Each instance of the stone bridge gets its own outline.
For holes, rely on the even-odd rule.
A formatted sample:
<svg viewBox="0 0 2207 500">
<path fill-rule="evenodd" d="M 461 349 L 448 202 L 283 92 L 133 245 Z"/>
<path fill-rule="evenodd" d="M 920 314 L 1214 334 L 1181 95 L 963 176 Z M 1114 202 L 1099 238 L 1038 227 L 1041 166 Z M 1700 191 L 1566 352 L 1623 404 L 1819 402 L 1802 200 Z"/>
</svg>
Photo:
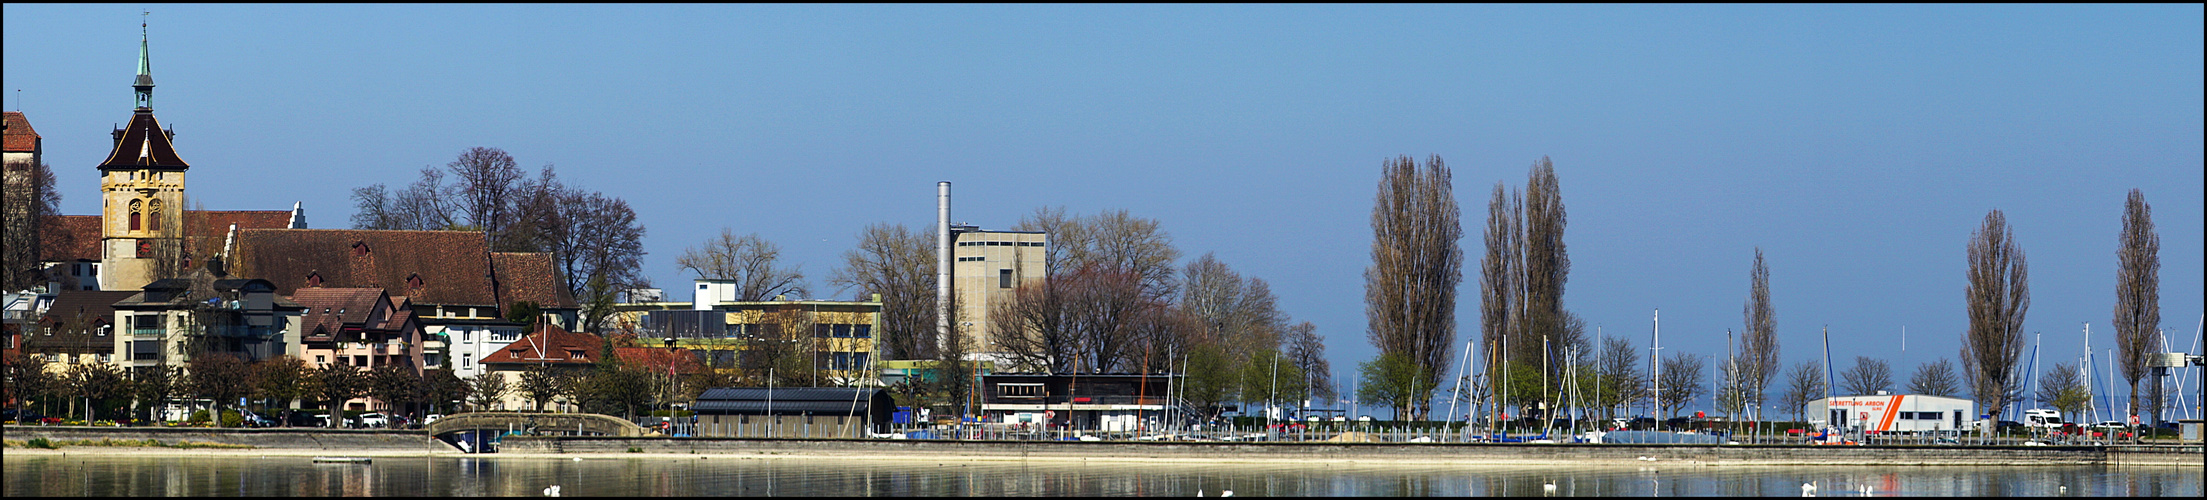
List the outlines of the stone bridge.
<svg viewBox="0 0 2207 500">
<path fill-rule="evenodd" d="M 444 416 L 425 428 L 431 436 L 441 436 L 456 432 L 475 430 L 513 431 L 524 434 L 545 435 L 640 437 L 647 431 L 631 422 L 615 417 L 597 414 L 569 413 L 498 412 L 475 412 Z"/>
</svg>

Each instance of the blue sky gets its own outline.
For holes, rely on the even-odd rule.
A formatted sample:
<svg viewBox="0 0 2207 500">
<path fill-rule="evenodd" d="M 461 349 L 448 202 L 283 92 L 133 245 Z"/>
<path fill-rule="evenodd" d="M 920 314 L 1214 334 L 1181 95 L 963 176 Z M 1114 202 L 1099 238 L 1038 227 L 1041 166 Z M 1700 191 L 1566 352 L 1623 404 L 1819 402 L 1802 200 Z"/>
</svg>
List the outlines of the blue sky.
<svg viewBox="0 0 2207 500">
<path fill-rule="evenodd" d="M 2143 188 L 2162 236 L 2162 323 L 2178 350 L 2193 346 L 2202 309 L 2202 6 L 1950 6 L 742 5 L 8 5 L 4 6 L 5 108 L 27 113 L 60 177 L 66 214 L 97 213 L 95 166 L 108 149 L 108 130 L 129 116 L 141 8 L 150 9 L 155 109 L 192 165 L 190 195 L 211 210 L 280 210 L 304 200 L 313 227 L 349 226 L 349 189 L 377 182 L 399 186 L 473 145 L 505 148 L 528 169 L 553 163 L 565 181 L 629 200 L 648 229 L 646 273 L 679 300 L 689 279 L 672 262 L 724 226 L 774 239 L 827 296 L 826 278 L 867 223 L 932 224 L 934 181 L 955 182 L 956 220 L 1001 229 L 1040 206 L 1062 205 L 1075 214 L 1122 208 L 1160 221 L 1189 259 L 1210 251 L 1242 273 L 1269 280 L 1287 314 L 1317 324 L 1344 385 L 1357 362 L 1371 357 L 1361 302 L 1372 196 L 1383 158 L 1440 154 L 1452 167 L 1472 249 L 1493 182 L 1522 186 L 1528 165 L 1545 154 L 1555 161 L 1570 219 L 1568 306 L 1608 333 L 1645 341 L 1658 308 L 1667 352 L 1722 353 L 1725 328 L 1738 329 L 1754 248 L 1766 252 L 1785 362 L 1817 358 L 1819 328 L 1830 327 L 1834 358 L 1885 357 L 1901 372 L 1956 352 L 1963 327 L 1964 245 L 1988 210 L 2005 210 L 2032 267 L 2028 330 L 2045 334 L 2044 364 L 2076 359 L 2089 321 L 2097 351 L 2110 347 L 2116 236 L 2124 193 Z M 1460 336 L 1476 332 L 1476 300 L 1459 303 Z"/>
</svg>

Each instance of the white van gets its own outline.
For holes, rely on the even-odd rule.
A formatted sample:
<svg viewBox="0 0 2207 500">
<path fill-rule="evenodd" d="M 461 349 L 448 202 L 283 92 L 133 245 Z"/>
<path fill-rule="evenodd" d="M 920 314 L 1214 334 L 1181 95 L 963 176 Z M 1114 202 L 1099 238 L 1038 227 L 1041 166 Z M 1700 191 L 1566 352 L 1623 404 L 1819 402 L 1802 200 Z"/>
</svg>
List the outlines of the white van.
<svg viewBox="0 0 2207 500">
<path fill-rule="evenodd" d="M 2051 409 L 2031 409 L 2025 411 L 2023 423 L 2027 428 L 2060 428 L 2064 422 L 2059 412 Z"/>
</svg>

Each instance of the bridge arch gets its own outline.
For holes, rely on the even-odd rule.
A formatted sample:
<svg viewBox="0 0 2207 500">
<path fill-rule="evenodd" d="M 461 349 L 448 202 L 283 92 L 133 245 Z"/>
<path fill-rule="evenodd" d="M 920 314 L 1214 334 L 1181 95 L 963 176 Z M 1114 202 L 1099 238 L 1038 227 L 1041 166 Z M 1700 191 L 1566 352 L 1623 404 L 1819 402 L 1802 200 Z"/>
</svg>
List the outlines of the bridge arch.
<svg viewBox="0 0 2207 500">
<path fill-rule="evenodd" d="M 608 415 L 578 413 L 494 412 L 472 412 L 445 416 L 425 427 L 430 435 L 439 436 L 466 431 L 512 431 L 529 434 L 578 435 L 593 435 L 623 437 L 639 437 L 645 434 L 645 429 L 629 421 Z"/>
</svg>

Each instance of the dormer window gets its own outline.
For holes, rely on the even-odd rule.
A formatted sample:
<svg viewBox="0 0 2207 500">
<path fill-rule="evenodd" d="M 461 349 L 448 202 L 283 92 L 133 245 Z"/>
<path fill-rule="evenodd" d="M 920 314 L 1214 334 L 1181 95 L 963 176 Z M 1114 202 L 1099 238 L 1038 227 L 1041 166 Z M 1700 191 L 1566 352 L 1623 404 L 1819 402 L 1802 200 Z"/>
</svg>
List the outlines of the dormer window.
<svg viewBox="0 0 2207 500">
<path fill-rule="evenodd" d="M 323 284 L 323 279 L 318 272 L 310 272 L 310 273 L 305 280 L 308 287 L 320 288 Z M 327 308 L 325 308 L 325 313 L 327 313 Z"/>
<path fill-rule="evenodd" d="M 584 351 L 580 350 L 570 349 L 566 351 L 571 359 L 585 359 Z"/>
<path fill-rule="evenodd" d="M 368 255 L 371 251 L 369 245 L 363 241 L 356 241 L 352 246 L 352 256 L 359 257 Z"/>
<path fill-rule="evenodd" d="M 425 286 L 425 282 L 417 273 L 409 276 L 406 282 L 409 289 L 418 291 Z"/>
</svg>

